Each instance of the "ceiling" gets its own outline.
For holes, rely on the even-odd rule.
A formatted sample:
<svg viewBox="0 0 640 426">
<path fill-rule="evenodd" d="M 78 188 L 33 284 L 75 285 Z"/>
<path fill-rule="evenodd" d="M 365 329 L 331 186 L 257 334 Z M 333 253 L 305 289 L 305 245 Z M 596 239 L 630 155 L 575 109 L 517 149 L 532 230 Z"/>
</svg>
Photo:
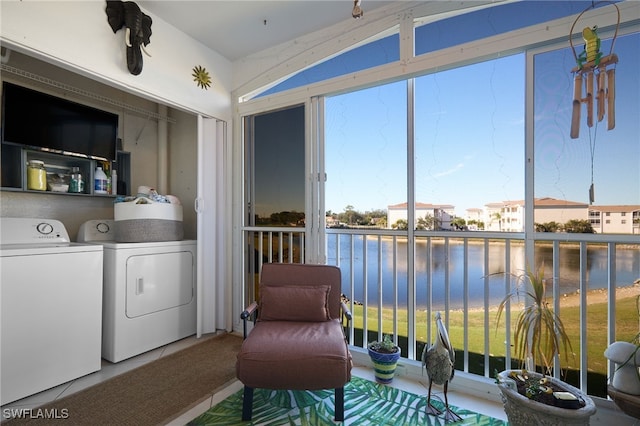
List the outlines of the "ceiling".
<svg viewBox="0 0 640 426">
<path fill-rule="evenodd" d="M 144 12 L 158 17 L 232 61 L 239 59 L 285 42 L 347 20 L 352 20 L 353 0 L 232 0 L 142 0 L 137 2 Z M 394 2 L 379 0 L 362 0 L 361 5 L 365 15 L 360 19 L 366 19 L 368 11 L 385 6 Z"/>
</svg>

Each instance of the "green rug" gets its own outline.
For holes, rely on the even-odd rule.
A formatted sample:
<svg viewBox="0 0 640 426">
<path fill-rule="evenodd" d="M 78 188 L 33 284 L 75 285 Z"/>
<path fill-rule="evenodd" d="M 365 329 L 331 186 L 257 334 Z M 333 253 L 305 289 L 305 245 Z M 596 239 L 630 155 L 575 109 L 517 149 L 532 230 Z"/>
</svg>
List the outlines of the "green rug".
<svg viewBox="0 0 640 426">
<path fill-rule="evenodd" d="M 189 423 L 189 425 L 306 425 L 314 426 L 334 425 L 334 390 L 308 391 L 279 391 L 256 389 L 254 393 L 253 414 L 253 422 L 241 422 L 242 390 L 232 395 Z M 430 416 L 425 413 L 426 395 L 418 395 L 355 377 L 345 387 L 345 425 L 387 425 L 391 426 L 404 425 L 445 425 L 443 417 Z M 455 425 L 507 425 L 504 421 L 453 406 L 453 410 L 464 419 Z M 444 403 L 435 400 L 431 402 L 438 408 L 444 408 Z"/>
</svg>

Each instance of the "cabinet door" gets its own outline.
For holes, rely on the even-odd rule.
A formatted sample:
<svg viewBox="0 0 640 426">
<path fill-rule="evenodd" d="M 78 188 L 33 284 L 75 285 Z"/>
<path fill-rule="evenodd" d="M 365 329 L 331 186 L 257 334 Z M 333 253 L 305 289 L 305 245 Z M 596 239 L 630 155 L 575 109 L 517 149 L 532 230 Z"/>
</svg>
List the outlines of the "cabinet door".
<svg viewBox="0 0 640 426">
<path fill-rule="evenodd" d="M 0 184 L 2 188 L 13 189 L 22 189 L 23 185 L 22 179 L 24 164 L 22 153 L 22 148 L 18 146 L 3 143 L 1 147 L 1 179 Z"/>
</svg>

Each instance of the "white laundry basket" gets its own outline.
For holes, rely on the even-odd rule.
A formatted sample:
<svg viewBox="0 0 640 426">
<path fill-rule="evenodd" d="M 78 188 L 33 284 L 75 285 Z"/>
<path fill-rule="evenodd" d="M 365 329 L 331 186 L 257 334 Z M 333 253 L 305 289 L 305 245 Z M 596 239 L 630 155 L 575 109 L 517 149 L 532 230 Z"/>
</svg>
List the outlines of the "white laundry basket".
<svg viewBox="0 0 640 426">
<path fill-rule="evenodd" d="M 145 242 L 178 241 L 183 239 L 184 235 L 182 205 L 177 204 L 148 202 L 142 203 L 132 202 L 121 202 L 114 205 L 115 242 Z"/>
</svg>

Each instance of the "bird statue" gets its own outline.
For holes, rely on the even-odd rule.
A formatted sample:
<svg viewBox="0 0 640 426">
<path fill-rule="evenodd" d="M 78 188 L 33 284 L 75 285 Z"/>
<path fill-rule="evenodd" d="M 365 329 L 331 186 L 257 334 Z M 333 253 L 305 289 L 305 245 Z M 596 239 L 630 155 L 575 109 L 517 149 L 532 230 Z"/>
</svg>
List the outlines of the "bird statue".
<svg viewBox="0 0 640 426">
<path fill-rule="evenodd" d="M 443 412 L 431 404 L 431 392 L 433 383 L 440 385 L 444 384 L 445 410 L 445 422 L 453 422 L 462 420 L 460 416 L 454 412 L 449 408 L 447 395 L 448 383 L 453 379 L 454 375 L 455 353 L 450 342 L 447 331 L 442 322 L 441 316 L 440 312 L 436 312 L 435 318 L 437 329 L 437 335 L 432 346 L 427 343 L 423 349 L 422 358 L 422 366 L 426 369 L 429 379 L 429 387 L 426 413 L 430 415 L 439 415 Z"/>
</svg>

